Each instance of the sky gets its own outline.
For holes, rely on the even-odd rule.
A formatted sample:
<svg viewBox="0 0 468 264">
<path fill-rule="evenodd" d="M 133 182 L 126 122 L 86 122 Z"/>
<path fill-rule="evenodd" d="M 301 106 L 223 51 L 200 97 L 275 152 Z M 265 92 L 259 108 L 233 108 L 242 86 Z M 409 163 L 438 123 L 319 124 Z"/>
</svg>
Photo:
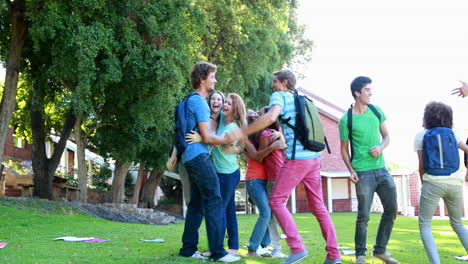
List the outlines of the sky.
<svg viewBox="0 0 468 264">
<path fill-rule="evenodd" d="M 451 105 L 454 111 L 454 129 L 461 136 L 468 137 L 468 99 L 451 95 L 451 89 L 461 86 L 459 80 L 468 81 L 468 2 L 464 1 L 398 0 L 391 1 L 365 0 L 342 1 L 334 0 L 321 1 L 315 0 L 299 0 L 299 22 L 307 27 L 306 36 L 314 41 L 312 60 L 301 68 L 301 73 L 305 75 L 305 79 L 299 81 L 298 85 L 345 109 L 354 102 L 349 86 L 354 78 L 361 75 L 370 77 L 373 81 L 372 86 L 373 92 L 372 103 L 381 107 L 387 117 L 387 125 L 391 139 L 389 147 L 384 151 L 386 162 L 394 162 L 406 169 L 417 170 L 417 158 L 412 146 L 415 134 L 422 129 L 422 117 L 425 105 L 431 101 L 440 101 Z"/>
</svg>

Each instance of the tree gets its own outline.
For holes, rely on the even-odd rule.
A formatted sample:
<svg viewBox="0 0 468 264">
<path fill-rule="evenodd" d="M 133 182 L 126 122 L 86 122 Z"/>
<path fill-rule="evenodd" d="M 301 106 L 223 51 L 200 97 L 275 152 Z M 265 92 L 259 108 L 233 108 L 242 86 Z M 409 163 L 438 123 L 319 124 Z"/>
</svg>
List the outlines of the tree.
<svg viewBox="0 0 468 264">
<path fill-rule="evenodd" d="M 1 32 L 3 36 L 9 36 L 9 43 L 6 44 L 8 40 L 2 38 L 0 45 L 3 47 L 8 47 L 8 55 L 2 53 L 1 61 L 7 61 L 4 89 L 0 105 L 0 164 L 3 160 L 3 155 L 6 138 L 11 116 L 14 110 L 15 106 L 16 93 L 20 70 L 20 63 L 22 55 L 23 46 L 28 27 L 28 25 L 25 19 L 26 4 L 26 0 L 20 0 L 12 1 L 8 0 L 1 5 L 0 5 L 2 16 Z M 5 22 L 5 18 L 8 18 L 9 22 Z"/>
</svg>

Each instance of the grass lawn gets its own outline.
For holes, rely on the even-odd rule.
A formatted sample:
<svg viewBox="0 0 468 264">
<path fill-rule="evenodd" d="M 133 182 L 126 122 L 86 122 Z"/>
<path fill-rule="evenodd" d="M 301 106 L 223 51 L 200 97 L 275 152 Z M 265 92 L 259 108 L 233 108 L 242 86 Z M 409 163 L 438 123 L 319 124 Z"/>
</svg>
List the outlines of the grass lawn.
<svg viewBox="0 0 468 264">
<path fill-rule="evenodd" d="M 180 240 L 184 223 L 163 226 L 120 223 L 94 218 L 72 209 L 64 203 L 40 200 L 24 200 L 0 199 L 0 243 L 9 243 L 6 247 L 0 250 L 0 264 L 16 263 L 23 264 L 32 263 L 130 263 L 210 263 L 206 261 L 177 257 L 178 250 L 181 245 Z M 397 217 L 389 245 L 389 252 L 402 263 L 428 263 L 419 235 L 417 218 Z M 310 214 L 295 214 L 295 220 L 311 256 L 300 263 L 322 263 L 325 257 L 324 242 L 315 218 Z M 439 248 L 442 263 L 464 263 L 451 257 L 467 255 L 447 220 L 434 220 L 433 229 Z M 332 215 L 336 229 L 340 246 L 353 246 L 355 213 L 336 213 Z M 241 245 L 246 245 L 257 217 L 256 215 L 238 215 Z M 60 236 L 95 237 L 111 240 L 103 243 L 93 243 L 52 241 L 52 239 Z M 257 264 L 264 263 L 280 263 L 281 259 L 245 257 L 246 249 L 242 248 L 240 253 L 244 258 L 239 263 Z M 372 248 L 380 216 L 374 213 L 369 224 L 368 238 L 368 249 Z M 200 251 L 207 250 L 206 233 L 204 227 L 200 230 L 201 236 Z M 153 239 L 164 238 L 166 243 L 144 243 L 140 239 Z M 354 256 L 343 256 L 343 263 L 354 263 Z M 369 256 L 367 263 L 383 263 Z M 283 240 L 284 253 L 288 253 L 288 247 Z"/>
</svg>

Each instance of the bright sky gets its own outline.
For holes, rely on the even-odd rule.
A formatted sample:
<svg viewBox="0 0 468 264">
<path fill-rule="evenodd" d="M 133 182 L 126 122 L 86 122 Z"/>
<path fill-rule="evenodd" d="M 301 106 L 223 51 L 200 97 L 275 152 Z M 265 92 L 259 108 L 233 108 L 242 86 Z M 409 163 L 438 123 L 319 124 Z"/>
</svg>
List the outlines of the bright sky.
<svg viewBox="0 0 468 264">
<path fill-rule="evenodd" d="M 346 110 L 353 101 L 349 87 L 351 80 L 360 75 L 369 76 L 372 80 L 373 95 L 372 102 L 381 106 L 388 119 L 387 124 L 391 138 L 390 146 L 384 151 L 387 163 L 394 162 L 410 169 L 417 169 L 416 155 L 413 150 L 414 135 L 421 129 L 423 111 L 425 104 L 432 100 L 441 101 L 451 105 L 454 111 L 454 128 L 461 136 L 468 137 L 468 98 L 461 98 L 450 95 L 452 89 L 460 86 L 459 80 L 468 81 L 468 1 L 400 0 L 388 1 L 368 0 L 338 1 L 300 0 L 299 21 L 307 26 L 307 36 L 314 40 L 312 60 L 303 71 L 307 77 L 298 84 Z"/>
</svg>

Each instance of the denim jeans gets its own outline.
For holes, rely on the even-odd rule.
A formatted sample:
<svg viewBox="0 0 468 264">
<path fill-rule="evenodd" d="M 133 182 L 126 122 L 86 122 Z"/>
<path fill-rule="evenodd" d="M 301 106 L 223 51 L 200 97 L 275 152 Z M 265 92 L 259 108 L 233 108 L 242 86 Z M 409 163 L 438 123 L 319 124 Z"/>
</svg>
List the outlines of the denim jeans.
<svg viewBox="0 0 468 264">
<path fill-rule="evenodd" d="M 270 237 L 268 227 L 270 221 L 271 215 L 271 210 L 268 203 L 268 197 L 266 188 L 267 180 L 257 178 L 246 181 L 246 188 L 249 196 L 258 209 L 260 214 L 255 225 L 249 240 L 248 251 L 256 251 L 260 245 L 265 248 L 270 242 Z"/>
<path fill-rule="evenodd" d="M 380 199 L 384 209 L 378 229 L 376 241 L 374 248 L 374 253 L 384 253 L 390 237 L 397 212 L 397 204 L 396 187 L 393 179 L 385 167 L 380 169 L 357 172 L 359 179 L 355 186 L 358 203 L 358 212 L 355 231 L 355 244 L 356 256 L 365 255 L 367 249 L 366 244 L 368 223 L 370 216 L 370 210 L 374 196 L 374 192 L 376 192 Z"/>
<path fill-rule="evenodd" d="M 228 239 L 228 245 L 229 249 L 239 249 L 239 240 L 238 225 L 236 213 L 235 198 L 235 190 L 240 180 L 240 171 L 239 169 L 234 172 L 229 174 L 218 173 L 220 187 L 223 204 L 225 212 L 225 225 L 227 229 Z"/>
<path fill-rule="evenodd" d="M 276 251 L 281 252 L 282 248 L 280 241 L 279 225 L 277 220 L 273 213 L 272 213 L 268 228 L 270 235 L 271 242 L 273 250 Z M 267 183 L 266 189 L 267 189 L 268 198 L 270 198 L 275 181 L 268 180 Z"/>
<path fill-rule="evenodd" d="M 437 208 L 438 207 L 440 198 L 442 198 L 447 208 L 450 219 L 450 223 L 453 229 L 459 238 L 466 251 L 468 252 L 468 231 L 465 227 L 461 219 L 462 217 L 462 186 L 456 185 L 451 185 L 443 183 L 438 183 L 424 182 L 422 186 L 419 209 L 419 227 L 421 238 L 429 260 L 430 264 L 440 264 L 439 254 L 438 253 L 436 244 L 431 229 L 432 219 Z"/>
<path fill-rule="evenodd" d="M 199 240 L 199 235 L 198 230 L 205 215 L 205 221 L 209 248 L 212 254 L 212 258 L 216 260 L 225 256 L 227 253 L 224 249 L 223 244 L 225 229 L 225 218 L 222 198 L 220 192 L 220 186 L 217 174 L 208 154 L 204 153 L 199 155 L 193 159 L 184 164 L 189 176 L 191 193 L 191 198 L 188 205 L 183 235 L 182 238 L 183 245 L 178 254 L 186 257 L 190 257 L 197 251 L 197 247 Z"/>
</svg>

